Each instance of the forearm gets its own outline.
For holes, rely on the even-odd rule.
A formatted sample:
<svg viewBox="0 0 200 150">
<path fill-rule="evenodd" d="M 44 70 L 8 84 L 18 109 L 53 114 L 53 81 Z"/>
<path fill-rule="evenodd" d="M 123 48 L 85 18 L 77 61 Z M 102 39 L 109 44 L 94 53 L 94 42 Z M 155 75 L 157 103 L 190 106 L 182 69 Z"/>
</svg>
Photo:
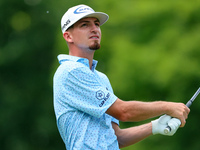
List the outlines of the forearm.
<svg viewBox="0 0 200 150">
<path fill-rule="evenodd" d="M 189 109 L 186 105 L 182 103 L 178 103 L 161 101 L 148 102 L 132 101 L 123 101 L 119 99 L 117 99 L 110 107 L 106 112 L 108 114 L 121 121 L 126 122 L 131 122 L 140 121 L 155 117 L 165 114 L 166 114 L 172 117 L 180 119 L 182 124 L 180 125 L 183 126 L 184 126 L 185 122 L 185 119 L 187 119 L 188 114 L 190 110 Z"/>
<path fill-rule="evenodd" d="M 167 111 L 166 102 L 161 101 L 149 102 L 131 101 L 129 101 L 124 104 L 124 112 L 127 113 L 128 119 L 125 121 L 140 121 L 155 117 L 167 113 Z"/>
<path fill-rule="evenodd" d="M 126 147 L 136 143 L 148 137 L 148 136 L 152 135 L 152 125 L 153 124 L 149 123 L 142 125 L 134 127 L 132 127 L 125 129 L 120 129 L 117 125 L 113 123 L 113 127 L 115 131 L 115 133 L 117 137 L 120 149 L 121 148 Z"/>
<path fill-rule="evenodd" d="M 177 118 L 181 120 L 181 126 L 182 128 L 185 124 L 187 118 L 190 111 L 188 107 L 184 104 L 183 103 L 179 103 L 160 101 L 150 102 L 146 102 L 130 101 L 130 104 L 128 101 L 126 105 L 127 111 L 127 113 L 131 113 L 130 114 L 128 118 L 128 121 L 139 121 L 144 120 L 161 115 L 166 114 L 172 117 Z"/>
</svg>

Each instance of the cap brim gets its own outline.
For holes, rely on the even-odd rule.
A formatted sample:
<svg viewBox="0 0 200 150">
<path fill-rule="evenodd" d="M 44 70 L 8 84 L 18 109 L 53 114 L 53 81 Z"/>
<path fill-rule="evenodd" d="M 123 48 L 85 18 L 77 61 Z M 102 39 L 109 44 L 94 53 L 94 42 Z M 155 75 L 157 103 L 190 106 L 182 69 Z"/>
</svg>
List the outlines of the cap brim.
<svg viewBox="0 0 200 150">
<path fill-rule="evenodd" d="M 103 25 L 109 18 L 109 16 L 105 13 L 99 12 L 95 12 L 93 13 L 92 13 L 82 17 L 81 20 L 83 18 L 90 17 L 94 17 L 98 19 L 100 23 L 100 25 Z M 79 20 L 80 20 L 80 19 L 79 18 Z"/>
</svg>

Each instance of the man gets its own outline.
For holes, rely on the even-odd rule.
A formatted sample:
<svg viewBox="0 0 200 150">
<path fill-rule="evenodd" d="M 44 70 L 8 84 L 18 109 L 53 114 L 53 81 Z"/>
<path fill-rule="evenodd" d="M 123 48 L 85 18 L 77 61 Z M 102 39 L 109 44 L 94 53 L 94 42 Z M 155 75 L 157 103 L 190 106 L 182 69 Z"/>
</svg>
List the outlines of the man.
<svg viewBox="0 0 200 150">
<path fill-rule="evenodd" d="M 108 20 L 108 15 L 100 12 L 96 12 L 88 6 L 84 5 L 80 5 L 70 8 L 63 16 L 61 22 L 63 36 L 67 43 L 69 50 L 69 55 L 59 55 L 58 57 L 60 64 L 54 76 L 54 107 L 57 121 L 57 125 L 61 136 L 66 146 L 66 150 L 114 150 L 131 145 L 153 134 L 173 135 L 179 127 L 184 127 L 188 115 L 190 110 L 183 103 L 178 103 L 159 101 L 151 102 L 129 101 L 124 101 L 120 99 L 114 94 L 109 81 L 106 75 L 96 70 L 97 61 L 93 60 L 94 52 L 100 48 L 101 34 L 100 26 Z M 124 122 L 133 121 L 140 121 L 155 117 L 160 115 L 161 117 L 149 123 L 138 126 L 125 129 L 120 129 L 119 124 L 119 120 Z M 163 133 L 168 124 L 171 128 L 171 132 L 167 134 Z"/>
</svg>

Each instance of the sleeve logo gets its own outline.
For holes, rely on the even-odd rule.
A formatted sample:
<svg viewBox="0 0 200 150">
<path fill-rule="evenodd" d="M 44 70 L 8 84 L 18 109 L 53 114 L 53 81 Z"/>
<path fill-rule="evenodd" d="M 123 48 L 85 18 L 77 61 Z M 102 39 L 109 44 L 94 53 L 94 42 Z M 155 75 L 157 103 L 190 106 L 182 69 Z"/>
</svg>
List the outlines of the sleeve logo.
<svg viewBox="0 0 200 150">
<path fill-rule="evenodd" d="M 105 96 L 105 93 L 102 91 L 100 90 L 96 92 L 96 97 L 98 100 L 102 100 Z"/>
<path fill-rule="evenodd" d="M 99 100 L 101 100 L 101 104 L 100 102 L 99 107 L 102 107 L 109 98 L 110 97 L 110 93 L 109 92 L 106 96 L 105 93 L 102 91 L 100 90 L 96 92 L 96 98 Z"/>
</svg>

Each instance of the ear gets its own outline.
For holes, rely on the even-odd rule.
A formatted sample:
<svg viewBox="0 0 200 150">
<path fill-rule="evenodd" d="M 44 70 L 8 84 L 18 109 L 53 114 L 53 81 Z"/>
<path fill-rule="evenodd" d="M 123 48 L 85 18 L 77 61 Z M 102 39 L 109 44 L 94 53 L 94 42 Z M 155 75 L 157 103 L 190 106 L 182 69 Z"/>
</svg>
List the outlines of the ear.
<svg viewBox="0 0 200 150">
<path fill-rule="evenodd" d="M 66 31 L 66 32 L 63 33 L 63 36 L 65 40 L 69 43 L 72 42 L 72 37 L 71 33 Z"/>
</svg>

